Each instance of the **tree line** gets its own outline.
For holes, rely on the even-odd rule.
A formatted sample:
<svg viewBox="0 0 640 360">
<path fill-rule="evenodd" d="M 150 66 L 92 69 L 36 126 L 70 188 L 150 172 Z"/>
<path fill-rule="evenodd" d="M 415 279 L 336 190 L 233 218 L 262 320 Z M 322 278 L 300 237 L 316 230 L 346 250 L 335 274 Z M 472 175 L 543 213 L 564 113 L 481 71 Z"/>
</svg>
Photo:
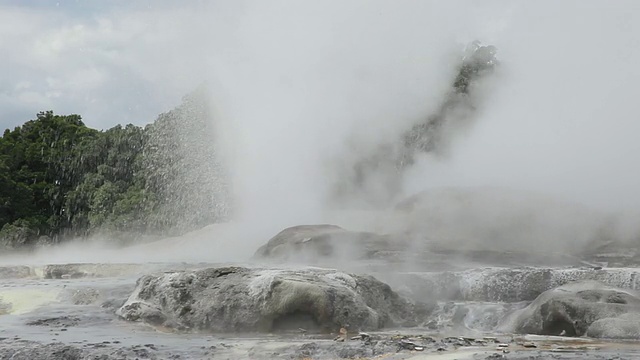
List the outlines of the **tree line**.
<svg viewBox="0 0 640 360">
<path fill-rule="evenodd" d="M 217 159 L 210 111 L 208 106 L 206 88 L 202 87 L 185 97 L 182 104 L 172 111 L 162 114 L 152 123 L 143 127 L 130 124 L 125 126 L 119 125 L 104 131 L 88 128 L 79 114 L 59 115 L 51 111 L 39 112 L 35 118 L 13 129 L 6 129 L 0 139 L 0 248 L 19 248 L 60 242 L 72 238 L 85 238 L 95 235 L 104 235 L 115 241 L 127 241 L 144 237 L 173 235 L 225 219 L 228 215 L 227 190 L 224 173 Z"/>
</svg>

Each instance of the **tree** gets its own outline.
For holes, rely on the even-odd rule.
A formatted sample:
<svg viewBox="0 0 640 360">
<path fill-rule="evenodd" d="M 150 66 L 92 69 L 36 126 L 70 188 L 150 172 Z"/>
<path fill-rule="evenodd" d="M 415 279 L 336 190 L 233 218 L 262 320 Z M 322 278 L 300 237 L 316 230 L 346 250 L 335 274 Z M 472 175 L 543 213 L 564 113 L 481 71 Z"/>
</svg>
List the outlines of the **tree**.
<svg viewBox="0 0 640 360">
<path fill-rule="evenodd" d="M 35 120 L 31 120 L 11 130 L 5 130 L 0 140 L 0 243 L 10 247 L 33 245 L 39 237 L 45 235 L 58 241 L 73 237 L 86 237 L 100 233 L 120 240 L 133 239 L 141 235 L 162 235 L 166 233 L 181 233 L 225 219 L 228 211 L 225 176 L 216 156 L 206 89 L 201 88 L 184 98 L 183 104 L 171 112 L 161 114 L 154 123 L 144 128 L 132 125 L 118 125 L 105 131 L 88 128 L 79 115 L 57 115 L 50 111 L 38 113 Z"/>
</svg>

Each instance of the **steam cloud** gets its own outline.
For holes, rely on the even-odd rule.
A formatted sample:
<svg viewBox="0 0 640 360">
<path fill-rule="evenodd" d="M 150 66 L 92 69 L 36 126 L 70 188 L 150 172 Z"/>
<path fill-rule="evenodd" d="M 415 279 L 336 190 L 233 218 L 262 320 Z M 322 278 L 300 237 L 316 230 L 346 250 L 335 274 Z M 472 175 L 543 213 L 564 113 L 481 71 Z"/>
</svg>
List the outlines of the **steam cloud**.
<svg viewBox="0 0 640 360">
<path fill-rule="evenodd" d="M 625 239 L 635 239 L 638 227 L 634 218 L 640 204 L 640 171 L 636 170 L 640 103 L 634 98 L 640 74 L 636 69 L 640 54 L 640 9 L 633 0 L 597 1 L 442 1 L 378 0 L 322 1 L 256 0 L 182 5 L 178 18 L 164 7 L 136 10 L 136 30 L 141 16 L 159 10 L 172 26 L 154 22 L 154 41 L 162 39 L 162 31 L 180 28 L 179 38 L 168 38 L 179 50 L 154 47 L 148 60 L 136 51 L 134 64 L 158 88 L 179 88 L 182 93 L 204 80 L 209 82 L 217 145 L 230 175 L 235 220 L 251 223 L 249 240 L 218 249 L 220 253 L 244 247 L 245 255 L 286 226 L 325 222 L 371 231 L 397 231 L 408 225 L 385 211 L 363 219 L 356 213 L 335 213 L 336 183 L 348 179 L 353 164 L 376 153 L 376 149 L 402 138 L 410 128 L 439 112 L 457 76 L 464 48 L 476 40 L 499 49 L 500 66 L 474 88 L 473 126 L 443 132 L 444 138 L 457 140 L 435 152 L 416 152 L 392 193 L 393 201 L 380 201 L 386 207 L 396 200 L 427 191 L 427 213 L 445 216 L 449 228 L 471 223 L 471 229 L 458 228 L 462 238 L 495 239 L 495 229 L 502 229 L 500 246 L 519 235 L 522 243 L 546 236 L 553 247 L 559 233 L 569 247 L 589 241 L 602 232 Z M 346 207 L 362 208 L 362 198 L 375 200 L 382 193 L 374 186 L 358 186 L 357 182 L 338 200 L 346 200 Z M 551 201 L 536 201 L 500 190 L 506 201 L 496 201 L 496 196 L 468 195 L 506 188 L 520 190 Z M 570 209 L 553 218 L 541 215 L 563 205 Z M 565 202 L 582 204 L 598 210 L 591 213 Z M 597 211 L 624 212 L 625 216 L 608 217 Z M 171 61 L 157 61 L 161 51 Z M 531 226 L 537 226 L 539 237 L 531 233 Z M 409 225 L 421 223 L 417 217 Z"/>
<path fill-rule="evenodd" d="M 346 175 L 335 162 L 339 159 L 350 159 L 353 164 L 384 144 L 400 139 L 407 130 L 439 111 L 457 75 L 465 47 L 480 35 L 469 29 L 486 22 L 485 9 L 469 4 L 456 4 L 372 1 L 302 3 L 276 1 L 267 3 L 253 2 L 242 8 L 240 20 L 233 35 L 232 50 L 214 60 L 212 67 L 215 73 L 213 102 L 218 110 L 219 133 L 234 175 L 233 182 L 240 214 L 254 221 L 268 214 L 269 220 L 281 225 L 319 221 L 332 194 L 334 183 Z"/>
<path fill-rule="evenodd" d="M 552 196 L 555 201 L 541 201 L 533 211 L 530 206 L 500 208 L 500 203 L 484 198 L 473 222 L 504 229 L 503 239 L 529 230 L 508 223 L 514 219 L 491 215 L 497 212 L 531 220 L 553 244 L 562 233 L 567 244 L 590 240 L 613 222 L 616 236 L 635 237 L 633 220 L 593 215 L 600 220 L 583 235 L 585 219 L 590 219 L 575 202 L 606 211 L 636 211 L 640 192 L 636 187 L 640 177 L 632 167 L 639 146 L 634 137 L 637 102 L 631 99 L 637 74 L 633 69 L 635 61 L 640 58 L 636 26 L 631 19 L 636 10 L 630 1 L 561 3 L 459 2 L 366 1 L 307 3 L 273 1 L 268 3 L 248 2 L 241 10 L 231 47 L 213 62 L 218 93 L 212 99 L 218 105 L 219 134 L 227 139 L 238 205 L 242 218 L 269 223 L 274 233 L 284 226 L 320 222 L 328 218 L 326 205 L 334 194 L 332 185 L 349 173 L 335 163 L 337 158 L 348 168 L 394 139 L 401 138 L 407 129 L 439 111 L 456 76 L 463 47 L 475 40 L 497 47 L 502 63 L 496 74 L 478 85 L 473 127 L 458 132 L 459 141 L 443 153 L 417 154 L 398 185 L 397 198 L 441 187 L 482 188 L 509 188 Z M 375 198 L 385 192 L 383 175 L 367 187 L 356 182 L 340 199 Z M 557 205 L 575 209 L 554 220 L 542 214 Z M 548 234 L 562 223 L 569 227 L 552 236 Z M 529 232 L 522 240 L 534 238 Z"/>
</svg>

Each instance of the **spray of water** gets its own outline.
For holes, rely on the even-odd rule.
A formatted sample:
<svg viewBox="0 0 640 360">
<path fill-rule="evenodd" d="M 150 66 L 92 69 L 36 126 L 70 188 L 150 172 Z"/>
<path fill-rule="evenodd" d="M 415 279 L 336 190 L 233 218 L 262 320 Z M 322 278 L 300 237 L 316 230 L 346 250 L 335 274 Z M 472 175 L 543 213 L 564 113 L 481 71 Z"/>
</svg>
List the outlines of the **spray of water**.
<svg viewBox="0 0 640 360">
<path fill-rule="evenodd" d="M 154 63 L 167 87 L 174 77 L 185 84 L 183 59 L 201 71 L 193 76 L 194 85 L 206 77 L 210 86 L 214 136 L 231 188 L 230 206 L 234 211 L 235 234 L 216 235 L 216 226 L 196 237 L 202 241 L 192 247 L 202 259 L 243 252 L 247 255 L 283 227 L 301 224 L 329 222 L 359 230 L 388 232 L 409 230 L 445 239 L 457 238 L 456 246 L 522 246 L 540 241 L 540 247 L 578 248 L 598 238 L 635 239 L 638 231 L 632 216 L 607 216 L 599 211 L 638 211 L 640 174 L 633 166 L 640 144 L 636 138 L 638 102 L 633 99 L 638 73 L 634 70 L 639 57 L 637 8 L 632 1 L 599 2 L 587 1 L 513 3 L 506 1 L 339 1 L 305 2 L 278 0 L 268 1 L 210 2 L 186 15 L 183 32 L 195 23 L 193 37 L 185 37 L 200 53 L 175 53 L 168 64 Z M 497 48 L 501 65 L 474 86 L 472 101 L 453 114 L 442 114 L 460 71 L 465 48 L 475 40 Z M 353 181 L 358 164 L 391 145 L 391 166 L 369 166 L 365 182 Z M 471 119 L 474 126 L 433 126 L 432 119 Z M 394 204 L 417 193 L 423 199 L 400 202 L 399 211 Z M 363 209 L 363 203 L 376 205 L 359 212 L 344 209 Z M 391 192 L 383 180 L 393 178 Z M 202 36 L 203 23 L 207 23 L 207 36 Z"/>
<path fill-rule="evenodd" d="M 636 110 L 628 98 L 631 61 L 639 55 L 624 43 L 633 39 L 623 30 L 631 25 L 614 20 L 629 10 L 621 2 L 603 12 L 599 4 L 573 5 L 487 3 L 482 5 L 375 1 L 364 3 L 309 5 L 274 2 L 265 7 L 254 3 L 244 8 L 232 57 L 216 59 L 224 65 L 218 76 L 221 96 L 212 99 L 220 104 L 221 134 L 232 133 L 234 155 L 229 162 L 234 170 L 237 205 L 244 220 L 270 223 L 273 234 L 284 226 L 328 221 L 367 230 L 398 230 L 416 225 L 420 232 L 445 239 L 457 238 L 456 245 L 525 247 L 535 243 L 543 249 L 574 249 L 602 237 L 635 238 L 627 220 L 585 210 L 583 204 L 603 211 L 617 209 L 640 194 L 630 186 L 625 193 L 614 186 L 637 176 L 626 165 L 637 144 L 626 131 L 634 127 L 625 119 Z M 438 117 L 459 71 L 464 46 L 477 39 L 498 49 L 502 65 L 473 89 L 473 101 L 453 116 Z M 426 211 L 417 211 L 410 223 L 381 215 L 369 221 L 328 212 L 327 204 L 360 209 L 365 202 L 384 205 L 426 190 Z M 474 127 L 443 128 L 429 132 L 429 118 L 473 118 Z M 426 151 L 417 151 L 396 139 L 411 139 Z M 551 6 L 556 15 L 546 18 Z M 557 209 L 562 215 L 548 216 Z M 596 20 L 604 26 L 591 26 Z M 442 186 L 454 189 L 438 191 Z"/>
</svg>

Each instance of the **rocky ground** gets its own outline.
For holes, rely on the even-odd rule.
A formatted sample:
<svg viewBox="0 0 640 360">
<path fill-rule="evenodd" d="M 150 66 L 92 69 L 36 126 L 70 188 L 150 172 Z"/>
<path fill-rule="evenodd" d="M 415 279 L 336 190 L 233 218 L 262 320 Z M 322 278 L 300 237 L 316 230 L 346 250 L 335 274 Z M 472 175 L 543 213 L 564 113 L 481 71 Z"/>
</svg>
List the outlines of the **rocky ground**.
<svg viewBox="0 0 640 360">
<path fill-rule="evenodd" d="M 250 264 L 166 263 L 103 263 L 0 266 L 0 359 L 277 359 L 631 359 L 640 358 L 640 298 L 636 292 L 638 268 L 632 267 L 628 256 L 616 257 L 614 253 L 547 257 L 545 264 L 534 266 L 536 255 L 492 249 L 456 251 L 432 244 L 419 249 L 388 235 L 349 231 L 332 225 L 292 227 L 276 235 L 256 252 Z"/>
<path fill-rule="evenodd" d="M 143 359 L 286 359 L 429 359 L 525 359 L 529 360 L 546 359 L 637 359 L 640 354 L 640 345 L 636 344 L 595 341 L 586 339 L 572 340 L 552 338 L 509 337 L 505 336 L 473 338 L 465 337 L 436 337 L 421 335 L 406 335 L 386 333 L 357 334 L 349 340 L 337 342 L 331 339 L 292 334 L 278 338 L 252 337 L 237 338 L 229 337 L 203 340 L 199 346 L 192 342 L 189 346 L 176 346 L 175 339 L 167 343 L 166 338 L 159 337 L 153 342 L 134 345 L 124 345 L 118 340 L 95 342 L 84 340 L 72 343 L 56 342 L 39 342 L 21 339 L 17 337 L 0 339 L 0 359 L 49 360 L 120 359 L 124 360 Z"/>
</svg>

